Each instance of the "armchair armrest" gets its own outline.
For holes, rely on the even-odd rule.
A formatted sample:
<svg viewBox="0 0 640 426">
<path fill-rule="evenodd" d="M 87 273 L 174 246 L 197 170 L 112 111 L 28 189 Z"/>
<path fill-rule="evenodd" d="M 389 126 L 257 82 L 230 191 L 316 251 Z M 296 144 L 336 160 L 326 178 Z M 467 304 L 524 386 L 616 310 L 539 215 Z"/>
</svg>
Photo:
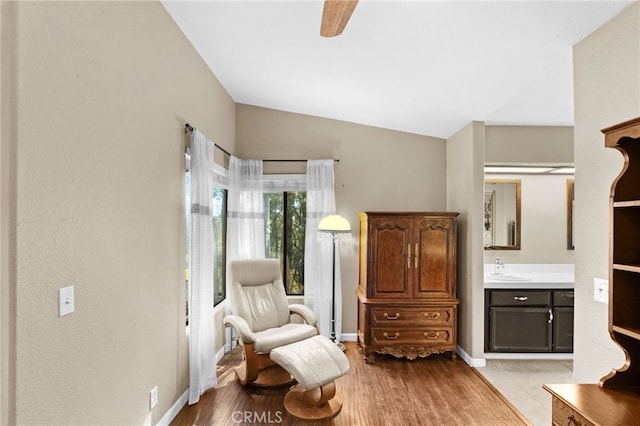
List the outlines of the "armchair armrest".
<svg viewBox="0 0 640 426">
<path fill-rule="evenodd" d="M 223 319 L 225 327 L 230 327 L 234 328 L 240 337 L 241 341 L 245 343 L 255 343 L 255 334 L 251 330 L 249 326 L 245 320 L 241 317 L 237 315 L 228 315 Z"/>
<path fill-rule="evenodd" d="M 289 309 L 292 314 L 296 314 L 302 317 L 309 325 L 316 326 L 317 324 L 317 319 L 316 315 L 312 309 L 305 305 L 301 304 L 289 304 Z"/>
</svg>

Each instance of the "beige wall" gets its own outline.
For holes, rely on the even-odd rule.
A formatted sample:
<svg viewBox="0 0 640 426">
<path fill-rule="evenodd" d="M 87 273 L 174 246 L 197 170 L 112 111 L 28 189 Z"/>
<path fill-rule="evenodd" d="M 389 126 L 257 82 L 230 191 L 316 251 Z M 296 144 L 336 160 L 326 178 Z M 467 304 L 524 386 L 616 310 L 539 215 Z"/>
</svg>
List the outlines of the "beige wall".
<svg viewBox="0 0 640 426">
<path fill-rule="evenodd" d="M 484 314 L 482 239 L 483 221 L 483 175 L 485 140 L 485 125 L 480 122 L 472 122 L 447 140 L 447 210 L 460 212 L 458 220 L 458 272 L 457 293 L 460 300 L 458 320 L 458 344 L 466 353 L 465 360 L 472 365 L 482 365 L 484 339 L 483 322 Z"/>
<path fill-rule="evenodd" d="M 13 301 L 15 297 L 15 276 L 14 257 L 9 254 L 15 245 L 15 147 L 10 142 L 15 136 L 14 116 L 12 108 L 15 102 L 15 63 L 12 59 L 15 54 L 15 3 L 0 2 L 0 165 L 0 424 L 5 425 L 11 424 L 10 419 L 15 419 L 15 401 L 13 389 L 15 389 L 15 305 Z"/>
<path fill-rule="evenodd" d="M 343 333 L 356 333 L 356 291 L 358 280 L 358 222 L 357 213 L 361 211 L 384 210 L 443 211 L 446 207 L 445 140 L 333 120 L 243 105 L 238 105 L 236 112 L 237 151 L 239 156 L 246 158 L 282 159 L 332 158 L 340 160 L 335 169 L 336 204 L 338 212 L 349 220 L 354 231 L 351 244 L 341 244 L 341 264 L 343 300 Z M 277 172 L 292 165 L 285 163 L 271 163 L 271 172 Z"/>
<path fill-rule="evenodd" d="M 15 4 L 15 52 L 2 51 L 2 89 L 15 84 L 16 98 L 8 103 L 2 98 L 3 297 L 6 293 L 5 263 L 15 266 L 15 292 L 8 304 L 15 308 L 15 418 L 9 418 L 8 424 L 156 424 L 188 386 L 187 342 L 184 323 L 184 136 L 182 127 L 187 121 L 233 152 L 235 141 L 235 105 L 158 2 L 22 2 Z M 76 312 L 59 319 L 57 312 L 57 289 L 74 284 Z M 7 178 L 15 181 L 16 199 L 5 197 L 5 152 L 15 150 L 17 159 Z M 16 241 L 5 238 L 5 210 L 15 210 Z M 149 390 L 159 386 L 159 405 L 149 411 Z M 5 140 L 7 119 L 11 119 L 10 140 Z M 5 67 L 10 62 L 16 71 L 5 76 Z M 4 248 L 8 244 L 9 255 L 6 260 Z"/>
<path fill-rule="evenodd" d="M 611 184 L 622 168 L 622 157 L 616 150 L 604 148 L 604 139 L 600 129 L 640 115 L 640 4 L 636 2 L 574 47 L 575 162 L 576 170 L 576 286 L 574 364 L 576 382 L 596 382 L 613 368 L 619 368 L 623 361 L 622 352 L 612 342 L 608 334 L 608 310 L 606 305 L 594 302 L 592 298 L 593 277 L 608 278 L 608 255 L 609 221 L 608 200 Z"/>
<path fill-rule="evenodd" d="M 485 162 L 489 164 L 500 163 L 554 163 L 573 164 L 573 128 L 566 126 L 486 126 Z"/>
</svg>

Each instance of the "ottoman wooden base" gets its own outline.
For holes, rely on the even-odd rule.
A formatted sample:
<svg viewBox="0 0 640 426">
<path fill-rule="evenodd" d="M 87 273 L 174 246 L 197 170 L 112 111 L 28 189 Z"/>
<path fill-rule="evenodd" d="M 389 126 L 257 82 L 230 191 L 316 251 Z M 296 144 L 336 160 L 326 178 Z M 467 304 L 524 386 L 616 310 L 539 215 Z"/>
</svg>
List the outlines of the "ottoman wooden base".
<svg viewBox="0 0 640 426">
<path fill-rule="evenodd" d="M 287 412 L 297 418 L 312 421 L 319 421 L 331 418 L 338 414 L 342 407 L 342 397 L 338 392 L 330 399 L 316 405 L 316 403 L 305 394 L 310 391 L 305 391 L 299 384 L 285 395 L 284 401 L 284 405 Z"/>
</svg>

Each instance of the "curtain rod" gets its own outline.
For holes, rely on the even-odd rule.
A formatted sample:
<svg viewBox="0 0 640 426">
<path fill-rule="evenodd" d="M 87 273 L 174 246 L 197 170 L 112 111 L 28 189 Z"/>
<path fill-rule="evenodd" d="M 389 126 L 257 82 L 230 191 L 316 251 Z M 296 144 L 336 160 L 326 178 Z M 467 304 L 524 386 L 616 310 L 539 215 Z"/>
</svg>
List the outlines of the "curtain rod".
<svg viewBox="0 0 640 426">
<path fill-rule="evenodd" d="M 185 126 L 184 133 L 189 133 L 193 131 L 195 129 L 188 123 L 186 123 Z M 217 144 L 213 143 L 215 144 L 213 145 L 225 154 L 230 157 L 231 155 L 229 152 L 222 147 Z"/>
<path fill-rule="evenodd" d="M 306 162 L 310 160 L 305 159 L 264 159 L 261 161 L 266 162 Z M 339 162 L 341 160 L 337 159 L 332 160 L 335 162 Z"/>
<path fill-rule="evenodd" d="M 306 162 L 309 160 L 303 159 L 264 159 L 263 162 Z M 186 122 L 184 132 L 189 133 L 193 131 L 194 129 L 192 126 L 187 123 Z M 214 143 L 215 146 L 228 156 L 231 156 L 231 154 L 223 148 L 220 146 Z M 337 159 L 332 160 L 335 162 L 339 162 L 341 160 Z"/>
</svg>

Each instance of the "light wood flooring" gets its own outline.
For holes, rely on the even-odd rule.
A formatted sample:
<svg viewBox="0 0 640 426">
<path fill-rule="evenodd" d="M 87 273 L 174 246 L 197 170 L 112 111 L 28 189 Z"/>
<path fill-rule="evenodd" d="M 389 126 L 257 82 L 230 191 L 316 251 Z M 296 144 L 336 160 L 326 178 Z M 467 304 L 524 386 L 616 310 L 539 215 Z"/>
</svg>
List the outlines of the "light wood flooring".
<svg viewBox="0 0 640 426">
<path fill-rule="evenodd" d="M 321 422 L 308 422 L 299 420 L 287 414 L 282 401 L 289 388 L 263 389 L 241 386 L 237 381 L 232 367 L 241 360 L 237 349 L 226 355 L 218 369 L 218 387 L 205 393 L 197 404 L 184 407 L 171 424 L 175 426 L 194 425 L 249 425 L 253 424 L 300 425 L 372 426 L 417 425 L 526 425 L 530 424 L 515 407 L 504 398 L 485 378 L 459 358 L 453 361 L 447 356 L 435 355 L 410 361 L 389 356 L 378 356 L 376 364 L 365 364 L 356 343 L 346 342 L 346 353 L 351 365 L 351 372 L 335 381 L 343 399 L 343 408 L 334 419 Z"/>
<path fill-rule="evenodd" d="M 537 426 L 547 426 L 552 424 L 552 398 L 550 393 L 543 389 L 543 384 L 574 383 L 573 374 L 573 360 L 569 359 L 555 360 L 533 359 L 488 359 L 485 367 L 478 368 L 478 372 L 491 382 L 493 386 L 524 414 L 530 422 Z"/>
</svg>

